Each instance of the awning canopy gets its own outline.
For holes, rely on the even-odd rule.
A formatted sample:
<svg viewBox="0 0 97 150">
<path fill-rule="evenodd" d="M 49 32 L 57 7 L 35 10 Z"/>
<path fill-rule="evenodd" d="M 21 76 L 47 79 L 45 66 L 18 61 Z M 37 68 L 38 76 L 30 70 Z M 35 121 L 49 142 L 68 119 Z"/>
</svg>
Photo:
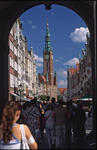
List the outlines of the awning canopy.
<svg viewBox="0 0 97 150">
<path fill-rule="evenodd" d="M 32 99 L 26 98 L 21 97 L 21 101 L 26 101 L 30 102 L 31 100 Z M 19 98 L 20 98 L 20 97 L 19 96 Z"/>
<path fill-rule="evenodd" d="M 18 95 L 14 93 L 9 93 L 15 96 L 19 96 Z"/>
<path fill-rule="evenodd" d="M 75 97 L 75 98 L 72 99 L 73 102 L 78 100 L 79 99 Z"/>
<path fill-rule="evenodd" d="M 28 98 L 21 97 L 21 101 L 26 102 L 30 102 L 32 100 Z M 14 93 L 10 93 L 13 95 L 16 97 L 17 97 L 18 100 L 20 100 L 20 96 Z"/>
<path fill-rule="evenodd" d="M 80 98 L 79 99 L 79 100 L 90 101 L 94 100 L 92 98 L 82 97 Z"/>
</svg>

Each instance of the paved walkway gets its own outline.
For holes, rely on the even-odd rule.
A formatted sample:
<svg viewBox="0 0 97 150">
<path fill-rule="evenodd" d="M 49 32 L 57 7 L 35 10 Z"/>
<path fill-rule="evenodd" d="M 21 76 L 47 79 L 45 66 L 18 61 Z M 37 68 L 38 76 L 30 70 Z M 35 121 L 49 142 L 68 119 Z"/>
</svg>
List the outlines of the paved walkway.
<svg viewBox="0 0 97 150">
<path fill-rule="evenodd" d="M 82 140 L 79 144 L 75 143 L 72 143 L 71 146 L 65 147 L 62 148 L 65 149 L 96 149 L 96 145 L 95 142 L 89 141 L 85 139 L 82 143 Z M 39 148 L 40 149 L 48 149 L 48 145 L 45 135 L 44 136 L 44 137 L 40 143 Z M 52 147 L 52 149 L 55 149 L 55 147 Z"/>
<path fill-rule="evenodd" d="M 91 132 L 92 128 L 92 117 L 89 118 L 87 115 L 87 117 L 85 126 L 86 130 L 86 136 L 84 140 L 83 139 L 83 143 L 82 141 L 78 144 L 79 143 L 74 143 L 74 140 L 72 136 L 72 143 L 70 148 L 70 144 L 69 147 L 65 147 L 62 149 L 96 149 L 96 141 L 92 140 L 94 141 L 90 140 L 89 140 L 86 138 L 89 133 Z M 41 139 L 43 140 L 41 140 L 39 145 L 39 149 L 48 149 L 48 144 L 46 139 L 46 135 L 44 133 L 44 138 Z M 51 149 L 56 149 L 54 147 Z"/>
</svg>

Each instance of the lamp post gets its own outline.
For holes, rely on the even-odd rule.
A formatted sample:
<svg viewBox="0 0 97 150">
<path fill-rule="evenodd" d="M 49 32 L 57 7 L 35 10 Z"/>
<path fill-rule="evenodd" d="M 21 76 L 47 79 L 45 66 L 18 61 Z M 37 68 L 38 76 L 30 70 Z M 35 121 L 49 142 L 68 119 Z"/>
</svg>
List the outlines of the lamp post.
<svg viewBox="0 0 97 150">
<path fill-rule="evenodd" d="M 19 86 L 20 98 L 20 104 L 21 102 L 21 94 L 23 90 L 23 87 L 21 83 Z"/>
<path fill-rule="evenodd" d="M 21 94 L 23 91 L 23 87 L 21 83 L 18 87 L 18 90 L 20 94 L 20 103 L 22 106 L 21 99 Z M 22 121 L 22 107 L 21 109 L 21 113 L 20 117 L 18 121 L 20 123 L 22 123 L 23 119 Z"/>
</svg>

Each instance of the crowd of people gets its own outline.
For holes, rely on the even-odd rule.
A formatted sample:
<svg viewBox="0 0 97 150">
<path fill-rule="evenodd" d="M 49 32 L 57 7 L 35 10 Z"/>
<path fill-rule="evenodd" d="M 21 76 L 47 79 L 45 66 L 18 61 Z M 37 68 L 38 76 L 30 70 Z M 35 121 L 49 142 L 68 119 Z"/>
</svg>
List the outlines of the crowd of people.
<svg viewBox="0 0 97 150">
<path fill-rule="evenodd" d="M 77 104 L 72 103 L 72 101 L 71 100 L 66 102 L 66 103 L 61 100 L 60 99 L 57 103 L 55 98 L 52 98 L 50 102 L 46 102 L 38 101 L 36 97 L 29 103 L 25 103 L 22 110 L 22 115 L 21 119 L 24 124 L 27 124 L 30 129 L 32 134 L 37 142 L 39 144 L 42 139 L 43 141 L 44 133 L 47 140 L 49 147 L 49 149 L 54 148 L 58 149 L 61 148 L 70 148 L 70 147 L 72 143 L 72 136 L 73 138 L 75 143 L 80 144 L 80 140 L 81 142 L 84 138 L 85 134 L 85 123 L 86 119 L 85 112 L 81 103 Z"/>
<path fill-rule="evenodd" d="M 71 100 L 66 102 L 66 103 L 61 100 L 60 99 L 57 103 L 55 98 L 52 98 L 50 102 L 46 102 L 40 101 L 35 97 L 31 102 L 26 102 L 22 105 L 21 110 L 21 114 L 20 111 L 18 102 L 8 102 L 11 103 L 7 105 L 4 110 L 2 115 L 3 115 L 0 129 L 3 131 L 1 135 L 2 139 L 0 143 L 4 146 L 4 141 L 7 145 L 7 142 L 11 142 L 9 141 L 14 139 L 13 133 L 18 140 L 19 140 L 19 145 L 21 140 L 20 131 L 19 129 L 21 124 L 23 124 L 25 129 L 26 135 L 27 140 L 30 141 L 30 148 L 34 149 L 38 148 L 41 141 L 42 141 L 44 137 L 44 135 L 47 140 L 48 145 L 49 149 L 53 148 L 58 149 L 71 148 L 72 144 L 72 142 L 75 142 L 76 144 L 80 144 L 80 141 L 84 140 L 85 134 L 85 123 L 86 119 L 85 112 L 81 103 L 77 104 L 73 104 Z M 74 140 L 75 141 L 72 141 L 72 136 Z"/>
</svg>

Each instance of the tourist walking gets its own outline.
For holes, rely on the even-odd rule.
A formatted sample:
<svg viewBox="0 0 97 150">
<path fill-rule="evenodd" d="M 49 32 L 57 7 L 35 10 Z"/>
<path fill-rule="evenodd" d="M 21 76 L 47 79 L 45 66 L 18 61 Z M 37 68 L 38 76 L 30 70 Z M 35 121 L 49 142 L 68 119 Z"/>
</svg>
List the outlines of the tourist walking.
<svg viewBox="0 0 97 150">
<path fill-rule="evenodd" d="M 66 109 L 67 110 L 66 113 L 66 124 L 65 122 L 66 128 L 65 136 L 66 138 L 66 144 L 67 148 L 70 148 L 72 141 L 71 142 L 72 132 L 72 101 L 67 101 L 66 106 L 67 106 Z"/>
<path fill-rule="evenodd" d="M 66 108 L 63 107 L 63 101 L 61 100 L 57 103 L 59 103 L 59 105 L 55 110 L 55 130 L 56 140 L 56 144 L 55 144 L 57 149 L 62 148 L 64 148 L 66 142 L 65 137 L 65 132 L 66 118 Z"/>
<path fill-rule="evenodd" d="M 30 129 L 31 132 L 38 144 L 39 140 L 39 133 L 40 135 L 39 131 L 39 127 L 40 121 L 39 123 L 40 119 L 39 121 L 40 115 L 39 107 L 37 105 L 37 98 L 35 97 L 31 102 L 26 114 L 27 115 L 26 118 L 26 123 Z"/>
<path fill-rule="evenodd" d="M 49 104 L 47 108 L 47 112 L 46 110 L 45 115 L 46 124 L 45 122 L 46 135 L 49 147 L 49 149 L 51 149 L 53 144 L 54 144 L 54 135 L 53 137 L 54 133 L 54 113 L 53 108 L 51 104 Z"/>
<path fill-rule="evenodd" d="M 42 133 L 40 133 L 43 139 L 44 134 L 45 122 L 45 115 L 44 117 L 45 113 L 42 105 L 40 102 L 39 106 L 40 114 L 39 124 L 40 132 Z"/>
<path fill-rule="evenodd" d="M 85 112 L 83 108 L 82 104 L 79 103 L 76 110 L 76 139 L 77 139 L 76 143 L 79 144 L 80 144 L 80 141 L 81 143 L 84 139 L 85 133 L 85 123 L 86 119 Z"/>
<path fill-rule="evenodd" d="M 22 138 L 23 133 L 25 134 L 26 144 L 28 144 L 30 147 L 30 149 L 37 149 L 37 143 L 36 143 L 34 138 L 31 133 L 27 125 L 22 124 L 22 125 L 17 123 L 18 120 L 20 116 L 21 110 L 21 104 L 20 106 L 19 102 L 13 101 L 11 101 L 7 103 L 3 111 L 2 115 L 2 119 L 0 127 L 0 149 L 22 149 L 22 143 L 24 142 L 23 140 L 23 136 Z"/>
</svg>

